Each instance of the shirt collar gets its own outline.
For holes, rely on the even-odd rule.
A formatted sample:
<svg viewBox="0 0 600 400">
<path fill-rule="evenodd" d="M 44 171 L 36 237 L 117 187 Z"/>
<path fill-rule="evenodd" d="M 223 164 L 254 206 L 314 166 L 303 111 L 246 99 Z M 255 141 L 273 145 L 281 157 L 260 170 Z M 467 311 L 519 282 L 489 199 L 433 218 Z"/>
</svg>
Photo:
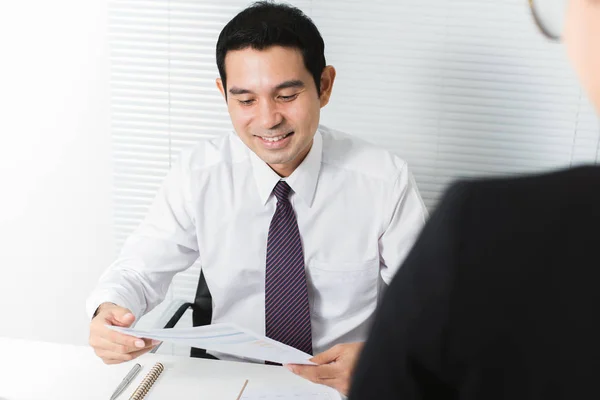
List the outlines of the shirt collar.
<svg viewBox="0 0 600 400">
<path fill-rule="evenodd" d="M 317 130 L 313 140 L 312 146 L 309 152 L 303 161 L 289 177 L 285 178 L 285 180 L 296 194 L 310 207 L 313 201 L 321 166 L 322 154 L 322 140 L 321 133 Z M 252 151 L 248 149 L 255 179 L 260 197 L 263 205 L 266 204 L 275 186 L 282 178 L 276 173 Z"/>
</svg>

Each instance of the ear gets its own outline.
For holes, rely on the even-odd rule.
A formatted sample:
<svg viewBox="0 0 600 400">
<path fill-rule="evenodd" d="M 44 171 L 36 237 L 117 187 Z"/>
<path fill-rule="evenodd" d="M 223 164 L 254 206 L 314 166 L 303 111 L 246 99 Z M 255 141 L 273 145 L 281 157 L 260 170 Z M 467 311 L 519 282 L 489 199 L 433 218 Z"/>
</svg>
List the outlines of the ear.
<svg viewBox="0 0 600 400">
<path fill-rule="evenodd" d="M 321 108 L 328 104 L 331 94 L 333 86 L 334 81 L 336 76 L 336 69 L 332 66 L 326 66 L 323 70 L 321 75 L 320 90 L 320 106 Z"/>
<path fill-rule="evenodd" d="M 226 102 L 227 102 L 227 98 L 223 84 L 221 78 L 217 78 L 216 81 L 216 85 L 218 89 L 222 95 L 225 101 Z"/>
</svg>

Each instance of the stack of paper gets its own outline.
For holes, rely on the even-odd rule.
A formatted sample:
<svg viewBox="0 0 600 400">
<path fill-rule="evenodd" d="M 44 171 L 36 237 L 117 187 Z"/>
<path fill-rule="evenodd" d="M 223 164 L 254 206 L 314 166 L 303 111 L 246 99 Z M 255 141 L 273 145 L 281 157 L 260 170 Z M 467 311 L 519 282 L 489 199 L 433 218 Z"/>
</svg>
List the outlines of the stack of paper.
<svg viewBox="0 0 600 400">
<path fill-rule="evenodd" d="M 293 388 L 280 390 L 272 389 L 246 389 L 239 400 L 335 400 L 340 399 L 340 395 L 331 389 L 321 389 L 317 387 L 314 389 L 299 389 Z"/>
</svg>

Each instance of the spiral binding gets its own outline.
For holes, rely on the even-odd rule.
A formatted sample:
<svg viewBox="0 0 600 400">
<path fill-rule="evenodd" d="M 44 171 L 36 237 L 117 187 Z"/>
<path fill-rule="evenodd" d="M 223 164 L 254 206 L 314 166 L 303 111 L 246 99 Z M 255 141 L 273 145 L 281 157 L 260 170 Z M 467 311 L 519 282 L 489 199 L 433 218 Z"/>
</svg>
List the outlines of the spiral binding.
<svg viewBox="0 0 600 400">
<path fill-rule="evenodd" d="M 141 383 L 139 385 L 135 391 L 131 396 L 129 400 L 143 400 L 144 398 L 160 375 L 164 370 L 164 366 L 159 362 L 157 362 L 148 373 Z"/>
</svg>

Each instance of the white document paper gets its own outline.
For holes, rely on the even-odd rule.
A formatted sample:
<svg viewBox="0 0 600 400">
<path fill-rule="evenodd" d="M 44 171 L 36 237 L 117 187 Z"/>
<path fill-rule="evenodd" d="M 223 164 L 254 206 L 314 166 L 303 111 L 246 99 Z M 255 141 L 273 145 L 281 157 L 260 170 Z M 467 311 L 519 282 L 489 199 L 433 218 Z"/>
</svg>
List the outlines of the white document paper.
<svg viewBox="0 0 600 400">
<path fill-rule="evenodd" d="M 333 390 L 320 390 L 317 388 L 313 390 L 304 388 L 305 389 L 286 389 L 282 390 L 270 389 L 255 389 L 247 388 L 243 393 L 240 400 L 336 400 L 341 398 L 339 394 L 332 395 Z"/>
<path fill-rule="evenodd" d="M 252 332 L 229 323 L 223 323 L 189 328 L 156 329 L 142 330 L 112 326 L 107 325 L 110 329 L 140 338 L 154 339 L 166 342 L 170 342 L 232 355 L 239 357 L 244 357 L 286 364 L 293 364 L 316 365 L 308 360 L 313 356 L 292 347 Z"/>
</svg>

